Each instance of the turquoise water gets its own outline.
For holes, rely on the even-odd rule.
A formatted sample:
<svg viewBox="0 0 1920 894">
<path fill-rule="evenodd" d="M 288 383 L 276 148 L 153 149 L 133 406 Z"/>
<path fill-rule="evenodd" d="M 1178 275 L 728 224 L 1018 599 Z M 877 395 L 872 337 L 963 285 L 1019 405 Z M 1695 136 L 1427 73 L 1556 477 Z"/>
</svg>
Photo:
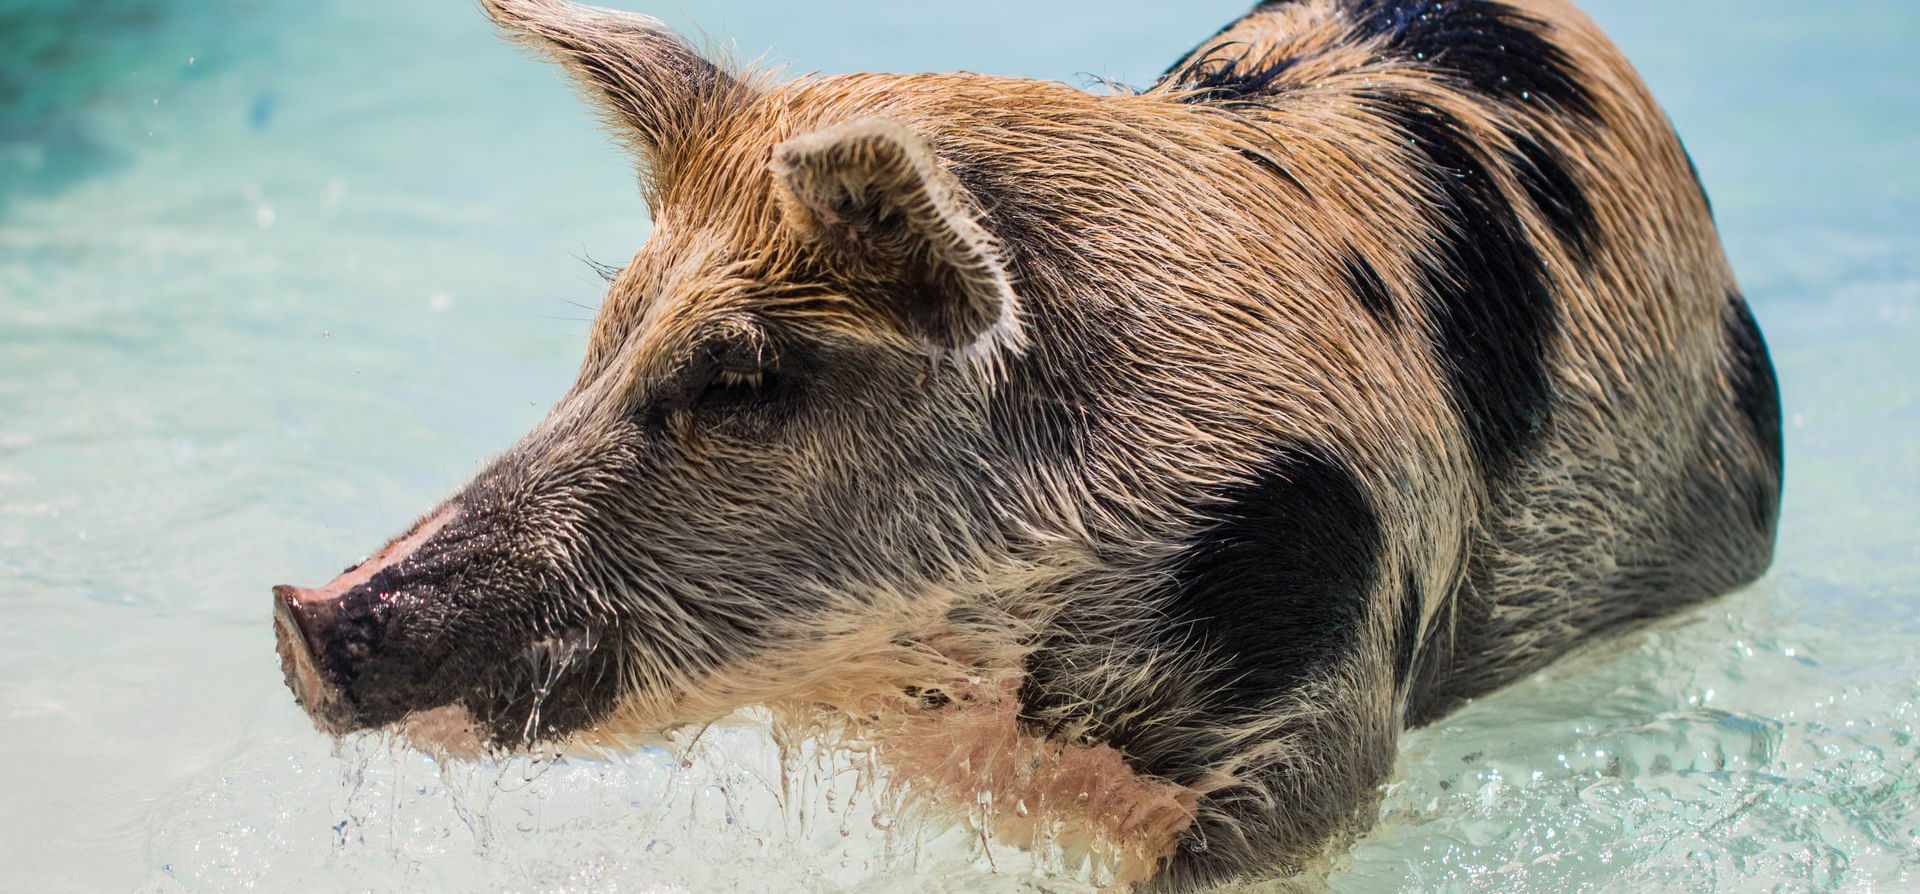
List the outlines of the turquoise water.
<svg viewBox="0 0 1920 894">
<path fill-rule="evenodd" d="M 690 769 L 656 752 L 623 761 L 448 768 L 366 739 L 336 745 L 313 732 L 282 686 L 269 625 L 267 586 L 323 580 L 452 488 L 534 421 L 570 380 L 602 284 L 580 257 L 620 262 L 648 232 L 630 170 L 552 72 L 496 41 L 464 0 L 119 0 L 97 3 L 0 0 L 0 806 L 0 890 L 1079 891 L 1070 873 L 958 833 L 924 835 L 876 806 L 859 767 L 839 763 L 802 780 L 782 809 L 779 760 L 752 729 L 710 736 Z M 1775 353 L 1785 393 L 1790 476 L 1779 563 L 1759 586 L 1569 660 L 1408 737 L 1375 826 L 1328 881 L 1338 891 L 1904 890 L 1920 883 L 1920 204 L 1920 10 L 1905 0 L 1842 0 L 1824 5 L 1594 0 L 1587 7 L 1633 56 L 1687 138 L 1714 198 L 1729 250 Z M 1140 84 L 1244 6 L 1244 1 L 926 4 L 713 0 L 649 10 L 806 71 L 968 69 L 1084 82 L 1090 74 Z"/>
</svg>

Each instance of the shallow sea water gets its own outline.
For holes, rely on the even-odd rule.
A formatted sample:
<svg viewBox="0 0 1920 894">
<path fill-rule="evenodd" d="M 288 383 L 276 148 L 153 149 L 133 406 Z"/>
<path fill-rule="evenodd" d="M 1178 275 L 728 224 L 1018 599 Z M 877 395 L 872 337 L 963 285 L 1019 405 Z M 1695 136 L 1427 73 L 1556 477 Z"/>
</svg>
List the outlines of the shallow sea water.
<svg viewBox="0 0 1920 894">
<path fill-rule="evenodd" d="M 496 41 L 469 3 L 354 0 L 0 0 L 0 891 L 352 890 L 1001 892 L 1090 890 L 1073 872 L 955 830 L 935 835 L 886 807 L 883 784 L 849 759 L 805 754 L 787 766 L 753 728 L 708 733 L 690 753 L 446 767 L 366 737 L 336 744 L 315 733 L 282 687 L 269 624 L 269 585 L 320 580 L 396 531 L 533 422 L 568 383 L 602 284 L 580 257 L 619 263 L 648 232 L 631 171 L 551 70 Z M 1920 890 L 1920 178 L 1920 9 L 1903 0 L 1840 0 L 1826 5 L 1590 0 L 1587 8 L 1633 56 L 1685 135 L 1713 196 L 1727 245 L 1775 354 L 1785 393 L 1790 476 L 1779 558 L 1763 583 L 1635 635 L 1605 642 L 1407 737 L 1374 826 L 1326 881 L 1336 891 Z M 1085 82 L 1090 74 L 1138 84 L 1243 8 L 1243 2 L 1040 4 L 985 0 L 961 6 L 713 0 L 649 10 L 806 71 L 967 69 Z"/>
</svg>

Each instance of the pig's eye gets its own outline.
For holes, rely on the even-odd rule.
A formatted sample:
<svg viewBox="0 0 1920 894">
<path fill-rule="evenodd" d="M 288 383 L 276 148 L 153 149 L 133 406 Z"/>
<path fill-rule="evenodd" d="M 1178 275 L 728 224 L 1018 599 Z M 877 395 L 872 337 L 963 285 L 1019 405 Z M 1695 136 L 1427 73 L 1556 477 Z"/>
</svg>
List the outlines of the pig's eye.
<svg viewBox="0 0 1920 894">
<path fill-rule="evenodd" d="M 690 373 L 690 408 L 710 421 L 722 422 L 724 417 L 734 417 L 770 407 L 785 386 L 776 351 L 764 329 L 743 325 L 726 327 L 698 349 Z"/>
<path fill-rule="evenodd" d="M 757 370 L 746 372 L 722 369 L 717 372 L 714 379 L 713 385 L 725 389 L 759 389 L 763 384 L 767 375 L 766 370 Z"/>
<path fill-rule="evenodd" d="M 774 375 L 765 368 L 749 370 L 717 368 L 699 396 L 698 403 L 704 407 L 719 408 L 749 405 L 765 397 Z"/>
</svg>

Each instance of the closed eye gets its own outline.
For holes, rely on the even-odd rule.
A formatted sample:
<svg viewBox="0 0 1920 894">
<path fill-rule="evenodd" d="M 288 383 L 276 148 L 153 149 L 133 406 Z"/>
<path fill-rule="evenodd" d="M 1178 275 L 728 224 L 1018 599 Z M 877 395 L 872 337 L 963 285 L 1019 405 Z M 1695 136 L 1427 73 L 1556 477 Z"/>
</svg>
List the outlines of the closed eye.
<svg viewBox="0 0 1920 894">
<path fill-rule="evenodd" d="M 767 437 L 791 413 L 800 376 L 790 375 L 796 362 L 761 322 L 740 316 L 719 321 L 693 350 L 681 378 L 677 396 L 666 398 L 668 410 L 677 414 L 675 426 L 694 436 L 697 427 L 747 438 Z"/>
<path fill-rule="evenodd" d="M 718 410 L 742 409 L 763 405 L 771 399 L 779 381 L 779 374 L 764 366 L 747 367 L 744 363 L 730 368 L 724 364 L 712 370 L 706 385 L 699 392 L 697 401 L 700 408 Z"/>
<path fill-rule="evenodd" d="M 716 386 L 731 389 L 737 388 L 757 390 L 762 387 L 766 378 L 766 370 L 757 370 L 750 372 L 740 372 L 722 369 L 716 373 L 713 384 Z"/>
</svg>

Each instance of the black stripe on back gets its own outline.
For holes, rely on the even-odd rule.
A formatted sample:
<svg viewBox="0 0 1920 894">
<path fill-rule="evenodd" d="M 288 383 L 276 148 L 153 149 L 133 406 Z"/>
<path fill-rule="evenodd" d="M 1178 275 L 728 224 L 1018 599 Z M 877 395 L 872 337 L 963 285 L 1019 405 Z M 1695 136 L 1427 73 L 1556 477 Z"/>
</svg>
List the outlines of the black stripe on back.
<svg viewBox="0 0 1920 894">
<path fill-rule="evenodd" d="M 1432 317 L 1432 338 L 1483 471 L 1493 478 L 1501 475 L 1537 433 L 1550 412 L 1550 384 L 1545 351 L 1556 321 L 1542 257 L 1527 236 L 1518 212 L 1491 175 L 1488 161 L 1460 120 L 1415 98 L 1380 92 L 1367 98 L 1374 112 L 1393 125 L 1417 151 L 1416 162 L 1430 189 L 1438 242 L 1426 255 L 1420 295 Z"/>
<path fill-rule="evenodd" d="M 1395 57 L 1453 77 L 1485 95 L 1509 102 L 1548 101 L 1573 114 L 1592 119 L 1598 115 L 1590 94 L 1567 53 L 1544 35 L 1545 24 L 1504 3 L 1487 0 L 1346 0 L 1340 3 L 1361 37 L 1384 39 L 1386 51 Z M 1254 7 L 1256 13 L 1307 0 L 1268 0 Z"/>
<path fill-rule="evenodd" d="M 1341 260 L 1348 289 L 1381 326 L 1391 326 L 1398 318 L 1398 311 L 1394 304 L 1392 296 L 1377 269 L 1357 248 L 1350 248 Z"/>
<path fill-rule="evenodd" d="M 1602 232 L 1593 207 L 1585 192 L 1574 179 L 1568 167 L 1569 161 L 1561 151 L 1524 133 L 1509 131 L 1507 135 L 1514 145 L 1515 153 L 1508 158 L 1518 180 L 1561 242 L 1582 262 L 1590 262 Z"/>
<path fill-rule="evenodd" d="M 1250 59 L 1248 47 L 1227 45 L 1215 48 L 1209 55 L 1169 71 L 1163 78 L 1172 78 L 1174 89 L 1189 91 L 1178 98 L 1181 103 L 1198 103 L 1257 99 L 1274 93 L 1275 83 L 1300 60 L 1290 56 L 1270 55 Z M 1237 49 L 1239 55 L 1231 55 Z"/>
</svg>

